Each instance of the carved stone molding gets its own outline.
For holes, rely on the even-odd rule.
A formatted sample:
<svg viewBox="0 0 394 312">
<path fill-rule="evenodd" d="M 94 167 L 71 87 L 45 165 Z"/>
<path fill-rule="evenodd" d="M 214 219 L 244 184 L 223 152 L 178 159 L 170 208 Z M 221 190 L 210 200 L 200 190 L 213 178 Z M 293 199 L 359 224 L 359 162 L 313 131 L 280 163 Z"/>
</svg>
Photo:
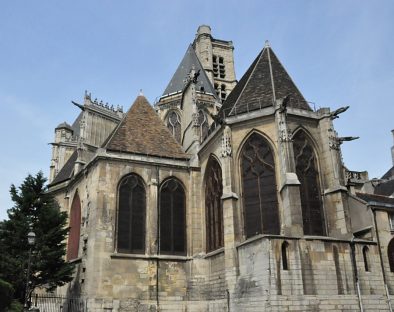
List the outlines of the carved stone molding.
<svg viewBox="0 0 394 312">
<path fill-rule="evenodd" d="M 226 126 L 223 132 L 222 139 L 222 145 L 221 156 L 224 157 L 232 156 L 231 136 L 231 131 L 229 127 L 230 126 Z"/>
</svg>

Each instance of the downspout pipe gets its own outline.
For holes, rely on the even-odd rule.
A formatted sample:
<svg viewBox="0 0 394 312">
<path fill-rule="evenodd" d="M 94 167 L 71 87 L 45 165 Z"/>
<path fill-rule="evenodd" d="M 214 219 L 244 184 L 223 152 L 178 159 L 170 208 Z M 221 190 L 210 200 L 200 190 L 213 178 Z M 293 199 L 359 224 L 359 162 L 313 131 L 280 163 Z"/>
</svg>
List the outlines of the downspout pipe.
<svg viewBox="0 0 394 312">
<path fill-rule="evenodd" d="M 386 275 L 383 260 L 383 256 L 381 251 L 381 247 L 379 234 L 377 226 L 376 215 L 376 209 L 375 209 L 372 207 L 370 207 L 373 213 L 373 218 L 374 222 L 375 232 L 377 240 L 378 247 L 380 260 L 381 267 L 383 278 L 384 285 L 389 309 L 390 312 L 393 312 L 391 304 L 391 300 L 387 285 Z"/>
<path fill-rule="evenodd" d="M 354 236 L 352 236 L 352 238 L 350 242 L 349 242 L 351 250 L 351 260 L 353 268 L 355 283 L 356 281 L 356 289 L 359 303 L 359 307 L 361 312 L 364 312 L 361 295 L 360 287 L 359 283 L 358 272 L 356 262 L 355 251 L 355 247 Z"/>
</svg>

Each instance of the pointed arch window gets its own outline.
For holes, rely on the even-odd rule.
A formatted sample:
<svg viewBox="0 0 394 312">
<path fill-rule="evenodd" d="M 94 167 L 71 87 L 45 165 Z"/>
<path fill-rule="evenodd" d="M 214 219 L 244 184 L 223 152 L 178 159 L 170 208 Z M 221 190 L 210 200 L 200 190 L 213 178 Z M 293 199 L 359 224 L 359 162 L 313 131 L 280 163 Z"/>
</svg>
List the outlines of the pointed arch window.
<svg viewBox="0 0 394 312">
<path fill-rule="evenodd" d="M 183 187 L 179 181 L 174 178 L 170 178 L 164 182 L 160 190 L 160 218 L 159 216 L 160 224 L 160 236 L 159 245 L 161 254 L 177 254 L 182 255 L 186 253 L 186 222 L 185 199 L 185 192 Z"/>
<path fill-rule="evenodd" d="M 119 186 L 119 195 L 118 199 L 119 203 L 118 212 L 117 247 L 118 252 L 129 253 L 145 253 L 145 226 L 146 204 L 146 193 L 144 184 L 142 178 L 135 174 L 131 174 L 122 179 Z"/>
<path fill-rule="evenodd" d="M 394 239 L 391 239 L 391 240 L 388 245 L 387 251 L 388 259 L 390 270 L 392 272 L 394 272 Z"/>
<path fill-rule="evenodd" d="M 170 131 L 175 138 L 180 144 L 181 140 L 181 123 L 179 115 L 174 111 L 171 111 L 169 114 L 167 122 L 167 126 Z"/>
<path fill-rule="evenodd" d="M 223 193 L 222 176 L 222 170 L 217 160 L 211 156 L 208 162 L 206 174 L 205 195 L 206 217 L 206 233 L 207 252 L 212 251 L 224 246 L 223 239 L 223 213 L 222 200 L 221 198 Z"/>
<path fill-rule="evenodd" d="M 259 234 L 279 234 L 279 219 L 277 193 L 275 171 L 275 165 L 272 151 L 267 141 L 260 134 L 253 133 L 245 143 L 241 153 L 241 166 L 243 195 L 244 217 L 244 225 L 246 238 Z"/>
<path fill-rule="evenodd" d="M 201 142 L 204 138 L 206 138 L 208 134 L 209 128 L 207 117 L 205 113 L 201 110 L 199 110 L 198 120 L 198 124 L 200 128 L 200 138 Z"/>
<path fill-rule="evenodd" d="M 67 260 L 72 260 L 78 258 L 79 246 L 80 239 L 81 217 L 81 205 L 79 196 L 77 191 L 73 199 L 71 207 L 70 214 L 69 219 L 70 217 L 69 227 L 70 227 L 68 240 L 67 251 Z"/>
<path fill-rule="evenodd" d="M 303 131 L 298 131 L 294 136 L 293 146 L 294 150 L 296 169 L 296 173 L 301 184 L 300 187 L 300 192 L 302 211 L 304 235 L 325 235 L 324 222 L 322 209 L 321 196 L 319 184 L 319 177 L 316 160 L 315 152 L 306 135 Z"/>
</svg>

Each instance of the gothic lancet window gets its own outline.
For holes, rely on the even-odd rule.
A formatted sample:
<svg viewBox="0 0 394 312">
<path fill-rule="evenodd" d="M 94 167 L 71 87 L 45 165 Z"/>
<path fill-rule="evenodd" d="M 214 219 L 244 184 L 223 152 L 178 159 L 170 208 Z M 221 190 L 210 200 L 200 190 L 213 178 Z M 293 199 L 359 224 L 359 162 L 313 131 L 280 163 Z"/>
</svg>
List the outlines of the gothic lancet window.
<svg viewBox="0 0 394 312">
<path fill-rule="evenodd" d="M 206 233 L 207 250 L 208 252 L 223 247 L 223 210 L 221 197 L 223 192 L 222 177 L 222 171 L 218 162 L 212 157 L 211 157 L 208 162 L 206 174 L 205 196 L 206 216 Z"/>
<path fill-rule="evenodd" d="M 387 251 L 388 259 L 391 273 L 392 272 L 394 272 L 394 239 L 391 239 L 391 240 L 388 245 Z"/>
<path fill-rule="evenodd" d="M 200 137 L 201 141 L 208 135 L 209 127 L 207 118 L 205 113 L 201 110 L 199 112 L 198 118 L 198 122 L 200 129 Z"/>
<path fill-rule="evenodd" d="M 146 203 L 146 193 L 144 184 L 142 178 L 135 174 L 132 174 L 122 179 L 119 186 L 119 197 L 117 237 L 117 248 L 118 252 L 131 253 L 145 253 L 145 225 Z"/>
<path fill-rule="evenodd" d="M 174 111 L 171 111 L 168 116 L 167 125 L 168 128 L 172 134 L 179 143 L 181 142 L 181 124 L 179 115 Z"/>
<path fill-rule="evenodd" d="M 320 195 L 319 178 L 317 167 L 315 154 L 311 144 L 303 131 L 299 131 L 295 134 L 293 143 L 296 167 L 296 173 L 301 184 L 300 189 L 304 235 L 325 235 L 322 207 Z"/>
<path fill-rule="evenodd" d="M 160 227 L 159 231 L 160 235 L 159 245 L 161 254 L 177 254 L 182 255 L 186 253 L 186 222 L 185 199 L 185 192 L 180 182 L 173 178 L 172 178 L 165 181 L 160 190 L 160 209 L 159 213 Z"/>
<path fill-rule="evenodd" d="M 254 132 L 246 142 L 241 152 L 241 164 L 243 195 L 244 217 L 245 236 L 248 238 L 258 234 L 279 234 L 279 219 L 274 159 L 272 151 L 267 141 L 260 135 Z"/>
<path fill-rule="evenodd" d="M 69 227 L 70 227 L 68 240 L 67 251 L 67 260 L 72 260 L 78 258 L 79 244 L 80 238 L 81 216 L 81 205 L 79 196 L 77 191 L 73 199 L 70 212 L 70 218 Z"/>
</svg>

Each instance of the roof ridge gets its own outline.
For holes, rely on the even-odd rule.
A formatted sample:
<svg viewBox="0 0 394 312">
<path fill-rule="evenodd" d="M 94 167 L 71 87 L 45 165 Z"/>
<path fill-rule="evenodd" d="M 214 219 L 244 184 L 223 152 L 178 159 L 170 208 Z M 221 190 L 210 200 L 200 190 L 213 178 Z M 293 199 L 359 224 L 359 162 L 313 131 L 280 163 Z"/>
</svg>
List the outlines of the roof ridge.
<svg viewBox="0 0 394 312">
<path fill-rule="evenodd" d="M 304 96 L 295 83 L 293 79 L 280 60 L 276 55 L 272 49 L 271 50 L 280 66 L 284 69 L 287 75 L 290 79 L 292 83 L 294 88 L 296 89 L 308 106 L 310 108 L 308 103 L 304 97 Z"/>
<path fill-rule="evenodd" d="M 252 64 L 255 63 L 253 68 L 247 80 L 242 88 L 242 89 L 238 96 L 236 101 L 233 106 L 228 115 L 230 115 L 233 111 L 233 110 L 237 105 L 243 93 L 255 71 L 259 62 L 263 55 L 266 48 L 265 46 L 260 52 L 260 53 L 256 59 Z M 246 72 L 245 73 L 246 75 Z"/>
<path fill-rule="evenodd" d="M 270 72 L 271 84 L 272 88 L 273 100 L 273 105 L 276 101 L 276 99 L 275 86 L 274 79 L 272 67 L 272 64 L 270 56 L 270 47 L 271 46 L 267 45 L 267 51 L 268 61 Z"/>
<path fill-rule="evenodd" d="M 104 147 L 108 150 L 129 153 L 157 156 L 167 158 L 171 158 L 186 159 L 190 157 L 183 151 L 182 146 L 178 143 L 157 114 L 152 106 L 144 96 L 139 95 L 134 102 Z"/>
</svg>

